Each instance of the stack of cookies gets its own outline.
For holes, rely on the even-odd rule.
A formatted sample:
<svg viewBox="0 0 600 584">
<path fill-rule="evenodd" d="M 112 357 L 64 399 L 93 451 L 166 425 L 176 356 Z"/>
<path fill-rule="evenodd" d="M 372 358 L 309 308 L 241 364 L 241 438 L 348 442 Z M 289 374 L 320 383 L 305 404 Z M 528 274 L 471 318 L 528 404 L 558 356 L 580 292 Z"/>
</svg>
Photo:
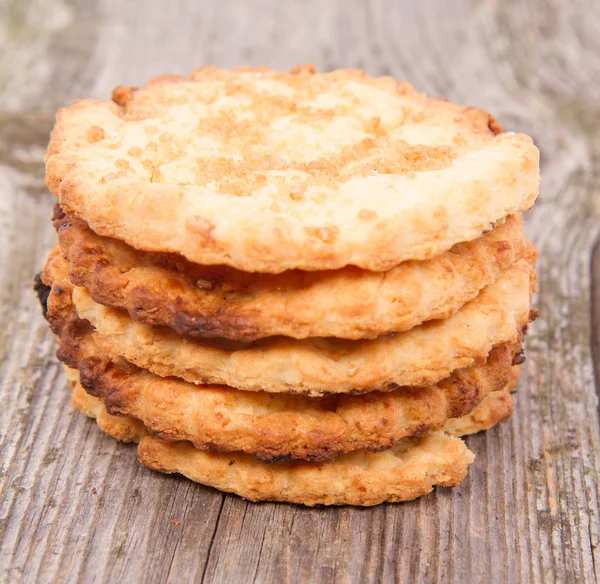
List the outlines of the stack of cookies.
<svg viewBox="0 0 600 584">
<path fill-rule="evenodd" d="M 374 79 L 353 69 L 321 74 L 308 65 L 284 74 L 264 69 L 200 69 L 187 78 L 168 76 L 154 79 L 144 88 L 117 86 L 110 101 L 82 100 L 59 112 L 46 157 L 48 188 L 59 198 L 52 218 L 59 238 L 36 284 L 47 317 L 59 339 L 58 356 L 65 365 L 75 408 L 96 420 L 100 428 L 120 440 L 137 442 L 141 464 L 256 500 L 278 500 L 307 504 L 372 504 L 413 499 L 439 486 L 458 486 L 474 458 L 460 436 L 486 429 L 510 417 L 525 330 L 532 317 L 536 250 L 524 236 L 521 212 L 533 206 L 539 186 L 538 152 L 528 136 L 504 132 L 489 113 L 429 98 L 388 77 Z"/>
</svg>

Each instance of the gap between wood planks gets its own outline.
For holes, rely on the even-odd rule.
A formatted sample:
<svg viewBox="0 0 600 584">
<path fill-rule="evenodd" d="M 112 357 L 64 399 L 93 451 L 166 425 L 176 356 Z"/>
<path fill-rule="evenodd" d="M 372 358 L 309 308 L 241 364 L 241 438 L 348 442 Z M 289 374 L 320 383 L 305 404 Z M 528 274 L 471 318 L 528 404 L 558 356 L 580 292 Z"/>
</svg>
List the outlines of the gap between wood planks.
<svg viewBox="0 0 600 584">
<path fill-rule="evenodd" d="M 592 284 L 591 299 L 592 297 L 591 310 L 591 318 L 592 324 L 591 331 L 592 335 L 591 342 L 593 354 L 593 359 L 596 393 L 599 400 L 597 409 L 599 426 L 600 426 L 600 237 L 594 245 L 593 249 L 591 262 Z"/>
</svg>

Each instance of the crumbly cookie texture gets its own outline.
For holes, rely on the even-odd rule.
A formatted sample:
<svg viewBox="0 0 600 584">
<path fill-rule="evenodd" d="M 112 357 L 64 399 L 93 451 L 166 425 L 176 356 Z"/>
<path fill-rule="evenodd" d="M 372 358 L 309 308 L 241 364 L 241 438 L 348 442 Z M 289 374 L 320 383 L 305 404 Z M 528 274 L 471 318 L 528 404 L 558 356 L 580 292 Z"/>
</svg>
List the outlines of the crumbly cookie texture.
<svg viewBox="0 0 600 584">
<path fill-rule="evenodd" d="M 520 353 L 520 346 L 501 345 L 493 349 L 486 363 L 480 366 L 454 371 L 452 375 L 436 385 L 423 388 L 402 388 L 390 393 L 373 392 L 359 396 L 335 395 L 318 398 L 261 392 L 245 392 L 222 386 L 198 386 L 171 378 L 162 378 L 113 358 L 96 345 L 92 327 L 75 317 L 65 321 L 60 334 L 59 359 L 69 366 L 79 370 L 82 384 L 90 394 L 103 400 L 109 413 L 129 416 L 141 420 L 152 434 L 169 441 L 189 441 L 201 450 L 238 451 L 249 453 L 266 462 L 299 459 L 325 461 L 358 449 L 379 450 L 392 447 L 400 438 L 419 435 L 441 428 L 449 418 L 466 415 L 476 407 L 486 395 L 503 390 L 511 380 L 512 359 Z"/>
<path fill-rule="evenodd" d="M 539 152 L 528 136 L 504 132 L 487 112 L 429 98 L 388 77 L 374 79 L 359 71 L 319 73 L 307 66 L 288 74 L 263 69 L 224 70 L 215 68 L 200 69 L 187 78 L 171 76 L 154 79 L 144 88 L 117 87 L 112 102 L 80 100 L 59 112 L 46 157 L 46 183 L 67 212 L 84 220 L 100 235 L 118 238 L 140 250 L 176 252 L 202 265 L 228 265 L 244 271 L 278 273 L 289 269 L 318 270 L 337 269 L 349 264 L 376 271 L 388 270 L 406 260 L 432 258 L 459 243 L 477 238 L 509 214 L 530 208 L 537 196 L 539 183 Z"/>
<path fill-rule="evenodd" d="M 479 406 L 467 415 L 457 418 L 452 418 L 448 420 L 444 426 L 444 431 L 454 436 L 464 436 L 476 433 L 489 428 L 498 423 L 504 423 L 510 418 L 514 410 L 514 403 L 510 392 L 514 389 L 518 376 L 518 366 L 515 366 L 515 375 L 505 390 L 492 393 L 486 396 Z"/>
<path fill-rule="evenodd" d="M 243 272 L 224 266 L 200 266 L 187 261 L 181 255 L 138 251 L 116 239 L 98 236 L 81 221 L 67 216 L 56 206 L 54 220 L 62 251 L 69 259 L 69 278 L 75 284 L 86 288 L 97 303 L 126 310 L 133 319 L 152 325 L 167 326 L 179 333 L 199 338 L 224 338 L 245 342 L 276 335 L 294 338 L 329 337 L 353 339 L 374 338 L 383 334 L 408 330 L 428 320 L 447 318 L 476 296 L 481 289 L 491 284 L 511 265 L 532 252 L 533 245 L 525 239 L 521 215 L 508 217 L 505 223 L 474 241 L 455 245 L 452 249 L 430 260 L 405 262 L 385 272 L 372 272 L 349 266 L 338 270 L 309 272 L 294 270 L 275 275 Z"/>
<path fill-rule="evenodd" d="M 149 432 L 142 422 L 129 416 L 110 414 L 107 410 L 103 400 L 89 394 L 81 384 L 79 370 L 63 365 L 65 375 L 72 389 L 73 408 L 96 420 L 103 431 L 123 442 L 138 442 Z M 457 418 L 450 418 L 440 430 L 457 438 L 489 429 L 499 423 L 503 423 L 509 420 L 514 410 L 514 403 L 511 394 L 515 389 L 519 376 L 519 365 L 512 367 L 511 377 L 505 389 L 491 393 L 483 397 L 482 401 L 469 413 Z"/>
<path fill-rule="evenodd" d="M 407 501 L 431 492 L 435 486 L 457 486 L 463 480 L 474 457 L 462 440 L 444 432 L 432 432 L 418 438 L 405 438 L 388 450 L 380 452 L 359 451 L 347 454 L 327 463 L 303 462 L 279 462 L 267 464 L 243 453 L 226 453 L 204 452 L 195 448 L 188 442 L 164 442 L 146 433 L 144 426 L 130 417 L 109 415 L 102 400 L 89 396 L 79 383 L 77 371 L 65 369 L 73 390 L 73 407 L 96 421 L 101 429 L 117 439 L 129 442 L 139 442 L 138 457 L 145 466 L 165 473 L 180 473 L 195 481 L 254 500 L 277 500 L 309 505 L 356 505 L 369 506 L 387 501 L 392 502 Z M 472 432 L 486 429 L 499 422 L 505 421 L 510 414 L 510 403 L 491 394 L 465 419 L 465 426 Z"/>
<path fill-rule="evenodd" d="M 448 319 L 430 322 L 406 332 L 362 341 L 321 338 L 298 340 L 275 337 L 248 344 L 229 342 L 212 342 L 186 339 L 167 329 L 160 329 L 134 321 L 121 311 L 102 306 L 94 302 L 83 288 L 73 288 L 65 274 L 67 266 L 59 251 L 54 251 L 44 270 L 44 282 L 54 288 L 47 302 L 50 321 L 60 319 L 73 303 L 80 318 L 89 321 L 95 329 L 97 342 L 106 354 L 121 357 L 160 376 L 175 376 L 192 383 L 225 385 L 243 390 L 306 394 L 315 396 L 331 393 L 363 393 L 374 390 L 392 391 L 401 386 L 424 386 L 434 384 L 450 375 L 453 370 L 483 363 L 494 345 L 516 342 L 531 318 L 530 307 L 531 297 L 536 288 L 535 272 L 527 261 L 521 260 L 512 266 L 491 286 L 483 290 L 477 297 Z"/>
<path fill-rule="evenodd" d="M 109 414 L 102 400 L 95 398 L 88 394 L 80 383 L 78 371 L 65 366 L 64 369 L 66 377 L 72 389 L 72 405 L 74 409 L 96 420 L 98 425 L 101 430 L 120 441 L 128 443 L 131 442 L 139 443 L 143 437 L 148 433 L 143 423 L 133 418 Z"/>
<path fill-rule="evenodd" d="M 443 433 L 431 433 L 419 439 L 405 439 L 386 451 L 376 453 L 365 451 L 352 452 L 327 463 L 283 463 L 265 464 L 245 454 L 218 454 L 199 451 L 187 442 L 167 443 L 150 436 L 143 437 L 138 449 L 138 458 L 143 465 L 164 473 L 180 473 L 192 480 L 229 492 L 233 492 L 253 501 L 283 501 L 308 505 L 351 505 L 370 506 L 385 502 L 408 501 L 429 493 L 436 486 L 454 487 L 462 482 L 474 457 L 462 440 Z"/>
</svg>

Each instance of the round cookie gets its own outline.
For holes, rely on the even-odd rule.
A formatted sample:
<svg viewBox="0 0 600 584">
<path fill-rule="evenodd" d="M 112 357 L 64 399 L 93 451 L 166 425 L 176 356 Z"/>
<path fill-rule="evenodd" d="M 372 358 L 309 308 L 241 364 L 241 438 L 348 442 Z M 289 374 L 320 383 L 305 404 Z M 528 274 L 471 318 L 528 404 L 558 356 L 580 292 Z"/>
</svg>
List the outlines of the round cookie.
<svg viewBox="0 0 600 584">
<path fill-rule="evenodd" d="M 329 270 L 351 265 L 374 271 L 388 270 L 406 260 L 432 258 L 458 243 L 473 240 L 503 221 L 506 216 L 532 207 L 539 188 L 539 152 L 527 135 L 501 132 L 499 124 L 487 112 L 429 98 L 388 77 L 372 78 L 359 71 L 316 72 L 308 66 L 289 73 L 277 73 L 264 68 L 229 71 L 216 68 L 199 69 L 187 78 L 172 76 L 153 79 L 143 88 L 118 87 L 111 102 L 83 99 L 58 112 L 46 158 L 46 182 L 66 212 L 82 219 L 98 234 L 118 238 L 141 250 L 178 253 L 201 265 L 227 265 L 248 272 L 280 273 L 290 269 Z"/>
<path fill-rule="evenodd" d="M 525 239 L 521 216 L 510 216 L 505 223 L 475 241 L 459 244 L 441 255 L 429 260 L 405 262 L 385 272 L 372 272 L 353 267 L 346 267 L 338 270 L 309 272 L 294 270 L 275 275 L 242 272 L 225 266 L 200 266 L 187 261 L 179 255 L 137 251 L 117 239 L 99 237 L 81 221 L 68 217 L 57 207 L 54 220 L 62 251 L 69 261 L 69 278 L 75 284 L 86 288 L 97 303 L 126 310 L 133 319 L 152 325 L 167 326 L 179 333 L 197 338 L 223 338 L 246 342 L 277 335 L 293 338 L 330 337 L 351 339 L 374 338 L 383 334 L 408 330 L 429 320 L 447 318 L 476 296 L 480 290 L 494 282 L 511 264 L 532 253 L 533 245 Z"/>
</svg>

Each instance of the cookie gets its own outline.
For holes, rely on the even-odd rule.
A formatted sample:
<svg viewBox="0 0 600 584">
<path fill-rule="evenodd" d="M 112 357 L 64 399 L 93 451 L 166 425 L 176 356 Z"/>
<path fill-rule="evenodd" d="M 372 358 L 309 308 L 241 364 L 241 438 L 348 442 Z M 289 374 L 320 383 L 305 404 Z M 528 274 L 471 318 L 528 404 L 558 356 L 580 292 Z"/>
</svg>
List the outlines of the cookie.
<svg viewBox="0 0 600 584">
<path fill-rule="evenodd" d="M 503 132 L 492 116 L 478 108 L 462 107 L 417 93 L 410 86 L 387 77 L 374 79 L 359 71 L 320 73 L 305 67 L 291 73 L 277 73 L 264 68 L 229 71 L 216 68 L 200 69 L 187 78 L 170 76 L 153 79 L 143 88 L 117 87 L 111 101 L 81 100 L 58 112 L 46 158 L 46 183 L 67 213 L 86 221 L 97 234 L 121 239 L 140 251 L 175 252 L 200 265 L 226 265 L 248 272 L 280 273 L 290 269 L 330 270 L 352 265 L 371 271 L 387 271 L 407 260 L 423 260 L 444 253 L 457 243 L 473 240 L 503 221 L 506 216 L 532 207 L 539 188 L 539 153 L 529 136 Z"/>
<path fill-rule="evenodd" d="M 504 224 L 474 241 L 456 245 L 450 250 L 430 260 L 405 262 L 385 272 L 372 272 L 353 267 L 337 270 L 310 272 L 294 270 L 275 275 L 243 272 L 224 266 L 200 266 L 187 261 L 180 255 L 137 251 L 118 240 L 98 236 L 81 221 L 68 217 L 57 206 L 54 219 L 62 251 L 69 258 L 69 276 L 72 282 L 87 289 L 97 303 L 126 310 L 131 318 L 150 325 L 167 326 L 181 334 L 199 338 L 217 337 L 246 342 L 277 335 L 293 338 L 330 337 L 351 339 L 374 338 L 383 334 L 408 330 L 428 320 L 447 318 L 476 296 L 481 289 L 491 284 L 512 264 L 533 252 L 532 244 L 525 239 L 521 216 L 510 216 Z"/>
</svg>

